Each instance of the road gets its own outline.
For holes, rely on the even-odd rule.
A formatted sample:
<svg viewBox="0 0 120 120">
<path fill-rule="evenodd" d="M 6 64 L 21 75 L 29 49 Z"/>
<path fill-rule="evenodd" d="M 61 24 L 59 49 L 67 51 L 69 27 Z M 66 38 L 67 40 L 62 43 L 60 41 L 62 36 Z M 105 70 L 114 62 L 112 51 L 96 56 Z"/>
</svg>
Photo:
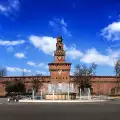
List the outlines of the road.
<svg viewBox="0 0 120 120">
<path fill-rule="evenodd" d="M 111 120 L 116 119 L 114 120 L 120 119 L 120 102 L 111 102 L 107 103 L 83 103 L 85 104 L 79 103 L 41 103 L 29 103 L 25 104 L 21 103 L 8 103 L 0 104 L 0 120 Z"/>
</svg>

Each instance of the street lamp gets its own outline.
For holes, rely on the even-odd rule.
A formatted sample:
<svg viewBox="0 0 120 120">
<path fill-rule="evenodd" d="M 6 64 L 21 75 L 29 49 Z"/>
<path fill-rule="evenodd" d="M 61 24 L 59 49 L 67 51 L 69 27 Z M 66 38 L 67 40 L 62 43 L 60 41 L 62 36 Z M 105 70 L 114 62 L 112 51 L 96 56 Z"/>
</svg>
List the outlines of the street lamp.
<svg viewBox="0 0 120 120">
<path fill-rule="evenodd" d="M 32 98 L 34 101 L 35 92 L 33 87 L 32 92 Z"/>
<path fill-rule="evenodd" d="M 68 99 L 69 101 L 69 97 L 70 89 L 70 77 L 68 77 Z"/>
</svg>

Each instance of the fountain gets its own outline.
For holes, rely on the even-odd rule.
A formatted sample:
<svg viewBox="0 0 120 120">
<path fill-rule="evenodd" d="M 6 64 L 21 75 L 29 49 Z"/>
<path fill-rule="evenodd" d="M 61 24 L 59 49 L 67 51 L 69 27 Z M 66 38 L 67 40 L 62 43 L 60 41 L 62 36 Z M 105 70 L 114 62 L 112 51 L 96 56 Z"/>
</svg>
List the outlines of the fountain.
<svg viewBox="0 0 120 120">
<path fill-rule="evenodd" d="M 75 99 L 75 93 L 73 84 L 63 83 L 60 83 L 56 84 L 49 84 L 48 87 L 48 94 L 45 95 L 45 99 L 48 100 L 64 100 Z"/>
<path fill-rule="evenodd" d="M 91 98 L 91 95 L 90 88 L 88 88 L 88 100 L 92 99 Z"/>
<path fill-rule="evenodd" d="M 85 99 L 91 100 L 91 95 L 90 88 L 84 88 L 84 91 L 81 90 L 81 87 L 80 90 L 80 98 L 79 96 L 80 100 Z"/>
</svg>

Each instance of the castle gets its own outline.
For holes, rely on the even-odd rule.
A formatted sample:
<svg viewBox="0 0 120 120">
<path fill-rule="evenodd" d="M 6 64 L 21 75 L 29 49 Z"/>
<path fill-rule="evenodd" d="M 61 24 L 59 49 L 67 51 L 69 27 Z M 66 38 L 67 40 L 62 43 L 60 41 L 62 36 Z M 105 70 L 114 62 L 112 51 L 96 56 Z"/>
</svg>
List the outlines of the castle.
<svg viewBox="0 0 120 120">
<path fill-rule="evenodd" d="M 56 92 L 60 91 L 63 92 L 67 92 L 68 85 L 69 83 L 70 91 L 71 92 L 73 92 L 78 93 L 79 91 L 78 86 L 74 84 L 74 76 L 71 76 L 70 73 L 71 67 L 71 63 L 66 62 L 65 59 L 66 55 L 65 53 L 63 41 L 62 37 L 58 37 L 57 39 L 56 46 L 56 50 L 54 52 L 54 62 L 48 64 L 49 68 L 50 76 L 42 76 L 43 78 L 43 83 L 41 88 L 43 93 L 48 93 L 52 92 L 52 86 L 54 85 L 55 90 Z M 101 94 L 108 95 L 111 93 L 111 89 L 117 86 L 117 80 L 115 76 L 93 76 L 91 80 L 91 82 L 93 93 L 97 94 Z M 6 76 L 1 80 L 0 81 L 0 96 L 4 96 L 5 94 L 5 84 L 3 84 L 7 81 L 13 81 L 14 79 L 21 80 L 22 77 L 23 79 L 23 76 Z M 26 91 L 28 91 L 32 89 L 32 83 L 31 81 L 37 76 L 24 76 L 24 82 L 26 87 Z M 39 90 L 38 92 L 40 92 Z"/>
</svg>

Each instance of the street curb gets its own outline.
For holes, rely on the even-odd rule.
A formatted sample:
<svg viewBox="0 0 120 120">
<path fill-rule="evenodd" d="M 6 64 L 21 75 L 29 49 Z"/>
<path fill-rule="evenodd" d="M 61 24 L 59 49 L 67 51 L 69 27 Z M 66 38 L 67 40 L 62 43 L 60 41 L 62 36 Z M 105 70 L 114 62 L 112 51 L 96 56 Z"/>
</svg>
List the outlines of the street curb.
<svg viewBox="0 0 120 120">
<path fill-rule="evenodd" d="M 19 102 L 24 103 L 84 103 L 82 102 L 87 103 L 88 101 L 88 103 L 92 102 L 90 103 L 97 102 L 104 102 L 109 100 L 19 100 Z"/>
</svg>

